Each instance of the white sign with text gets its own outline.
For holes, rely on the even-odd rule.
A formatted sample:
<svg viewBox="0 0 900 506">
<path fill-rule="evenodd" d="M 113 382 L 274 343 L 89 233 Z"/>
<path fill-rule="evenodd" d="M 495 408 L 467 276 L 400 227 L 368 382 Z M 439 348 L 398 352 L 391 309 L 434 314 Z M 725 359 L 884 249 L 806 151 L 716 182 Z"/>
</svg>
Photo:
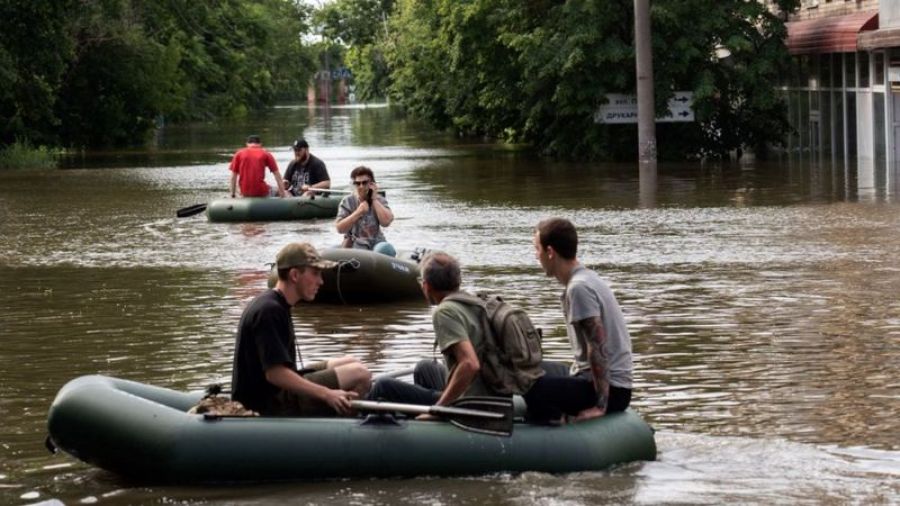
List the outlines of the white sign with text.
<svg viewBox="0 0 900 506">
<path fill-rule="evenodd" d="M 637 123 L 637 99 L 635 95 L 617 94 L 606 94 L 608 103 L 600 106 L 594 117 L 595 123 L 619 124 L 630 123 Z M 678 92 L 668 101 L 668 110 L 665 115 L 656 118 L 656 122 L 691 122 L 695 121 L 693 107 L 693 92 L 684 91 Z"/>
</svg>

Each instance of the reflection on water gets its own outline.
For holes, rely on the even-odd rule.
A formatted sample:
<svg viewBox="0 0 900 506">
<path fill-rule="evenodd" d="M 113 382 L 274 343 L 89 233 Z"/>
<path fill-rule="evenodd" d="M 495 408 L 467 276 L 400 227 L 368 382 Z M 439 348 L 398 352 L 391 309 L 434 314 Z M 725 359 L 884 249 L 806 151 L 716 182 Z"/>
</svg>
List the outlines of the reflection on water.
<svg viewBox="0 0 900 506">
<path fill-rule="evenodd" d="M 102 153 L 68 161 L 69 171 L 0 173 L 0 331 L 5 349 L 0 356 L 0 503 L 18 503 L 57 499 L 70 503 L 222 502 L 259 505 L 276 501 L 387 503 L 696 503 L 899 502 L 900 364 L 900 210 L 895 169 L 871 166 L 851 167 L 796 160 L 728 166 L 661 165 L 653 178 L 628 165 L 555 163 L 493 146 L 468 145 L 400 119 L 387 108 L 321 110 L 284 106 L 245 123 L 169 129 L 149 152 Z M 138 488 L 65 457 L 47 455 L 42 446 L 47 406 L 60 386 L 78 374 L 110 374 L 178 389 L 197 389 L 230 376 L 235 326 L 244 306 L 265 288 L 268 264 L 287 240 L 306 240 L 324 248 L 340 241 L 331 220 L 212 225 L 202 215 L 177 219 L 174 210 L 225 195 L 228 159 L 249 132 L 260 133 L 282 166 L 290 159 L 289 141 L 304 134 L 339 187 L 349 184 L 349 170 L 363 162 L 374 169 L 398 218 L 385 234 L 402 251 L 421 246 L 448 251 L 461 259 L 467 288 L 499 291 L 528 311 L 545 332 L 545 354 L 565 361 L 569 353 L 558 305 L 560 286 L 539 272 L 530 243 L 533 224 L 553 214 L 569 217 L 579 225 L 581 259 L 608 279 L 622 303 L 635 341 L 635 406 L 659 431 L 660 462 L 629 465 L 603 473 L 349 482 L 229 488 Z M 354 353 L 378 372 L 401 370 L 434 353 L 429 308 L 422 302 L 377 306 L 302 305 L 294 311 L 304 361 Z"/>
</svg>

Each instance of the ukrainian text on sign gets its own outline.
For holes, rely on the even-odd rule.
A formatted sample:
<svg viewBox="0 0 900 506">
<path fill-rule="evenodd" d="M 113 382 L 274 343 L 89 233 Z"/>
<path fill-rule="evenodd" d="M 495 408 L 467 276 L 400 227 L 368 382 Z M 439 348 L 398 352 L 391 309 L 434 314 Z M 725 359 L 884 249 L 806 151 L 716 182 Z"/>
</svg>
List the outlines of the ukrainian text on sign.
<svg viewBox="0 0 900 506">
<path fill-rule="evenodd" d="M 600 106 L 594 117 L 595 123 L 620 124 L 637 122 L 637 99 L 635 95 L 617 94 L 607 94 L 608 103 Z M 694 122 L 693 99 L 693 92 L 677 92 L 668 102 L 668 111 L 662 116 L 656 118 L 656 122 Z"/>
</svg>

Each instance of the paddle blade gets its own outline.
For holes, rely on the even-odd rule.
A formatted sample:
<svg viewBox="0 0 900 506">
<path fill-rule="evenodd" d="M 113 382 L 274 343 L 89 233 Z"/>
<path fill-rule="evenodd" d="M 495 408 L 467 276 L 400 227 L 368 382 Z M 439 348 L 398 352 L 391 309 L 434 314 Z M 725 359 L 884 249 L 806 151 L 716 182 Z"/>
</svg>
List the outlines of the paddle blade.
<svg viewBox="0 0 900 506">
<path fill-rule="evenodd" d="M 447 410 L 454 409 L 461 411 L 471 411 L 479 414 L 475 416 L 456 413 L 452 414 L 436 413 L 446 418 L 454 425 L 465 430 L 483 434 L 507 437 L 512 436 L 514 417 L 514 405 L 511 397 L 463 397 L 452 403 L 452 407 Z M 492 413 L 495 415 L 487 418 L 483 413 Z"/>
<path fill-rule="evenodd" d="M 178 209 L 176 213 L 177 217 L 187 217 L 195 215 L 205 211 L 207 207 L 207 203 L 202 203 L 179 209 Z"/>
</svg>

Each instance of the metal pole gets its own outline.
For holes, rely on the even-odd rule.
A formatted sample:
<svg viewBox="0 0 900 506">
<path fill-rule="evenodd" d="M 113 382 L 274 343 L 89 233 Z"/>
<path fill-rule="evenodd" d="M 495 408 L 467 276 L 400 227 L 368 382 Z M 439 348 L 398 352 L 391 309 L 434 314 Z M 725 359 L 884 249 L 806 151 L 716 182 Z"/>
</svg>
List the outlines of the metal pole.
<svg viewBox="0 0 900 506">
<path fill-rule="evenodd" d="M 649 0 L 634 0 L 635 24 L 636 71 L 637 81 L 639 164 L 644 165 L 655 165 L 657 160 L 657 147 L 655 131 L 655 104 L 653 82 L 653 70 L 649 6 Z"/>
</svg>

